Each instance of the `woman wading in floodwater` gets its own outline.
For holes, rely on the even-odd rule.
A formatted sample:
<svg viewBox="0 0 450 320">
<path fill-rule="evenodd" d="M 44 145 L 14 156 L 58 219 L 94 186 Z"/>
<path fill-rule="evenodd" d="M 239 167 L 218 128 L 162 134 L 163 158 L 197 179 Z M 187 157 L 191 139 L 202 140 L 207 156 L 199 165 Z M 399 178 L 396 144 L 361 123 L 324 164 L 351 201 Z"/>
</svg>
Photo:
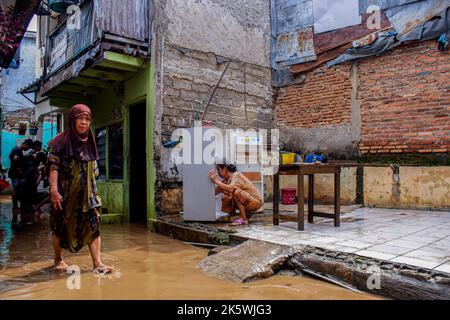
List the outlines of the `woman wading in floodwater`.
<svg viewBox="0 0 450 320">
<path fill-rule="evenodd" d="M 91 126 L 91 112 L 88 106 L 82 105 L 75 105 L 70 110 L 68 115 L 69 121 L 68 128 L 49 143 L 48 163 L 50 174 L 49 178 L 50 182 L 52 209 L 51 216 L 51 227 L 53 234 L 53 245 L 55 253 L 55 271 L 66 271 L 68 266 L 62 259 L 62 248 L 74 253 L 79 252 L 83 246 L 88 245 L 94 265 L 94 271 L 101 273 L 109 273 L 114 269 L 103 264 L 101 260 L 101 240 L 99 228 L 101 217 L 101 200 L 97 193 L 96 184 L 96 179 L 98 175 L 98 169 L 97 165 L 98 153 Z"/>
</svg>

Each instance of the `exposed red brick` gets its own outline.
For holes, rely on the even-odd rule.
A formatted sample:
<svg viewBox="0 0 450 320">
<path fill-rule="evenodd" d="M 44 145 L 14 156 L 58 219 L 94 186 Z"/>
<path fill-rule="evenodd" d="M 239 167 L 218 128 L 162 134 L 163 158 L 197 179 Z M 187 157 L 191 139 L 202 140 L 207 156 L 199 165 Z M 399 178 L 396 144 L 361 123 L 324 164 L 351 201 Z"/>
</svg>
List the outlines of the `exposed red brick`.
<svg viewBox="0 0 450 320">
<path fill-rule="evenodd" d="M 305 81 L 301 84 L 289 86 L 281 90 L 277 100 L 276 111 L 278 124 L 301 128 L 310 128 L 325 125 L 331 125 L 345 123 L 349 123 L 351 115 L 350 103 L 351 95 L 351 83 L 350 79 L 351 65 L 347 64 L 331 68 L 321 67 L 307 73 Z"/>
<path fill-rule="evenodd" d="M 359 144 L 361 153 L 438 152 L 448 152 L 450 148 L 450 65 L 449 52 L 438 52 L 435 40 L 402 46 L 389 53 L 358 61 L 358 98 L 361 103 L 361 138 Z M 277 124 L 301 128 L 313 128 L 322 126 L 351 123 L 351 64 L 344 64 L 331 68 L 321 67 L 307 73 L 304 83 L 281 88 L 276 107 L 276 116 Z"/>
<path fill-rule="evenodd" d="M 450 138 L 450 131 L 448 127 L 450 120 L 450 89 L 449 85 L 450 71 L 450 63 L 449 54 L 438 51 L 435 41 L 428 41 L 404 46 L 390 53 L 373 58 L 366 59 L 359 61 L 359 84 L 358 97 L 361 101 L 362 131 L 360 145 L 364 146 L 369 142 L 379 146 L 378 153 L 386 152 L 381 146 L 381 137 L 388 146 L 393 146 L 390 152 L 401 150 L 405 152 L 446 152 L 450 145 L 446 138 Z"/>
</svg>

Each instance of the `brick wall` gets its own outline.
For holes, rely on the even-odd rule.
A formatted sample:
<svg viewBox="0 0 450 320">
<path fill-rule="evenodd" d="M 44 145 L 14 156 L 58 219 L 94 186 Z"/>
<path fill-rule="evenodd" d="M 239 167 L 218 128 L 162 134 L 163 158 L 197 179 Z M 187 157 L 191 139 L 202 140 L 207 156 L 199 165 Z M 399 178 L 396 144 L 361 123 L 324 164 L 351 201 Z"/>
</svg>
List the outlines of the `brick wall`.
<svg viewBox="0 0 450 320">
<path fill-rule="evenodd" d="M 362 131 L 360 146 L 361 153 L 407 153 L 418 152 L 422 153 L 450 151 L 450 61 L 449 53 L 438 52 L 435 40 L 400 47 L 388 54 L 373 58 L 360 61 L 359 66 L 359 87 L 358 94 L 361 101 Z"/>
<path fill-rule="evenodd" d="M 351 91 L 352 86 L 350 78 L 351 70 L 351 64 L 345 64 L 330 68 L 323 66 L 307 73 L 304 83 L 281 88 L 277 99 L 276 110 L 276 117 L 278 125 L 283 125 L 302 128 L 308 128 L 345 123 L 350 122 L 351 111 L 350 107 Z"/>
<path fill-rule="evenodd" d="M 214 54 L 180 47 L 166 43 L 164 47 L 164 62 L 159 73 L 163 76 L 162 105 L 156 112 L 157 116 L 155 122 L 156 137 L 155 146 L 155 163 L 157 175 L 157 186 L 156 205 L 162 211 L 176 211 L 180 208 L 182 192 L 180 192 L 182 172 L 182 167 L 175 164 L 171 158 L 171 150 L 160 145 L 170 140 L 173 132 L 179 128 L 188 128 L 194 126 L 194 120 L 200 117 L 227 63 L 227 58 L 221 57 Z M 221 129 L 236 128 L 244 129 L 257 128 L 271 129 L 273 122 L 273 92 L 271 84 L 271 72 L 270 68 L 236 60 L 231 63 L 210 104 L 204 123 L 209 123 Z"/>
<path fill-rule="evenodd" d="M 323 66 L 307 73 L 304 82 L 281 89 L 277 100 L 276 111 L 277 125 L 282 126 L 301 128 L 301 134 L 308 134 L 308 139 L 316 140 L 316 148 L 329 153 L 336 141 L 347 139 L 349 144 L 357 145 L 361 154 L 437 153 L 450 152 L 450 64 L 449 53 L 438 52 L 436 41 L 430 41 L 403 46 L 382 55 L 361 60 L 356 63 L 353 75 L 351 64 L 338 65 L 329 69 Z M 327 130 L 320 138 L 314 138 L 326 128 L 348 124 L 353 129 L 360 126 L 360 137 L 344 135 L 336 139 L 336 130 Z M 356 105 L 358 109 L 356 123 L 352 111 Z M 327 137 L 334 142 L 330 147 L 326 146 Z"/>
<path fill-rule="evenodd" d="M 227 62 L 219 64 L 216 62 L 224 60 L 212 53 L 208 53 L 182 48 L 167 44 L 165 47 L 164 64 L 162 72 L 164 77 L 163 94 L 160 125 L 161 143 L 169 141 L 174 130 L 178 128 L 188 128 L 193 126 L 195 119 L 201 117 L 203 111 L 215 86 L 220 78 Z M 230 128 L 261 128 L 270 129 L 273 121 L 273 98 L 270 74 L 270 68 L 236 61 L 231 63 L 214 95 L 207 112 L 204 123 L 209 123 L 223 129 Z M 179 169 L 173 167 L 170 160 L 169 154 L 161 154 L 161 167 L 157 167 L 160 180 L 180 181 Z M 162 153 L 170 151 L 163 148 Z M 155 150 L 162 149 L 158 145 Z"/>
<path fill-rule="evenodd" d="M 194 117 L 201 115 L 217 82 L 226 66 L 226 62 L 218 64 L 218 58 L 215 54 L 186 49 L 178 50 L 175 46 L 167 45 L 165 49 L 163 114 L 162 115 L 162 138 L 168 138 L 174 129 L 189 127 L 193 124 Z M 271 128 L 273 116 L 272 101 L 272 91 L 270 79 L 270 68 L 236 61 L 231 63 L 210 104 L 205 120 L 221 128 Z"/>
</svg>

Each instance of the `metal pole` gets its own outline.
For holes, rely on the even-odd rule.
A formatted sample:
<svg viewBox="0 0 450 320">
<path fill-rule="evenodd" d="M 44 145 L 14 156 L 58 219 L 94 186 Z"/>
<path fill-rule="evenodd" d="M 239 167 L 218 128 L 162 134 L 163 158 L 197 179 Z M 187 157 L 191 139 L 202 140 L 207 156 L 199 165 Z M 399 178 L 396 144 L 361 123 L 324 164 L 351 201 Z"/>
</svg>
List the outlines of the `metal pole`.
<svg viewBox="0 0 450 320">
<path fill-rule="evenodd" d="M 313 270 L 306 269 L 302 269 L 301 271 L 310 275 L 318 278 L 324 280 L 347 289 L 358 293 L 365 293 L 352 287 L 342 283 L 336 280 L 317 273 L 312 271 Z"/>
<path fill-rule="evenodd" d="M 221 76 L 214 89 L 204 110 L 202 115 L 201 119 L 202 123 L 206 115 L 210 104 L 218 87 L 220 84 L 228 68 L 232 61 L 233 60 L 229 60 L 224 70 L 221 75 Z"/>
</svg>

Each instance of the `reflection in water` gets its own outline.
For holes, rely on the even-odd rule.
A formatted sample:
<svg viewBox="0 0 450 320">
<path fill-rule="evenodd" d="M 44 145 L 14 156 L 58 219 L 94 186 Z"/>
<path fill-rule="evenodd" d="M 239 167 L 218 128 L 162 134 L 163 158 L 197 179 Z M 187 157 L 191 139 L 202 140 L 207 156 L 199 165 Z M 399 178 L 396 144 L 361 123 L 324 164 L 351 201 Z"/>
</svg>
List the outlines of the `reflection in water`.
<svg viewBox="0 0 450 320">
<path fill-rule="evenodd" d="M 114 265 L 116 270 L 113 274 L 100 276 L 91 272 L 92 262 L 86 247 L 78 255 L 66 254 L 66 263 L 78 266 L 81 272 L 79 280 L 80 289 L 69 289 L 77 286 L 76 274 L 56 274 L 52 269 L 53 259 L 47 215 L 32 224 L 28 224 L 19 229 L 11 229 L 10 205 L 3 199 L 1 203 L 0 237 L 0 299 L 369 299 L 374 297 L 356 293 L 322 282 L 307 278 L 280 276 L 250 283 L 240 284 L 208 277 L 196 268 L 197 263 L 207 255 L 208 251 L 187 245 L 179 241 L 149 233 L 145 227 L 140 225 L 108 225 L 102 226 L 104 260 L 106 264 Z"/>
<path fill-rule="evenodd" d="M 0 266 L 2 266 L 8 261 L 9 255 L 9 247 L 14 236 L 13 229 L 12 231 L 11 221 L 7 220 L 6 217 L 3 216 L 3 212 L 0 212 Z"/>
</svg>

